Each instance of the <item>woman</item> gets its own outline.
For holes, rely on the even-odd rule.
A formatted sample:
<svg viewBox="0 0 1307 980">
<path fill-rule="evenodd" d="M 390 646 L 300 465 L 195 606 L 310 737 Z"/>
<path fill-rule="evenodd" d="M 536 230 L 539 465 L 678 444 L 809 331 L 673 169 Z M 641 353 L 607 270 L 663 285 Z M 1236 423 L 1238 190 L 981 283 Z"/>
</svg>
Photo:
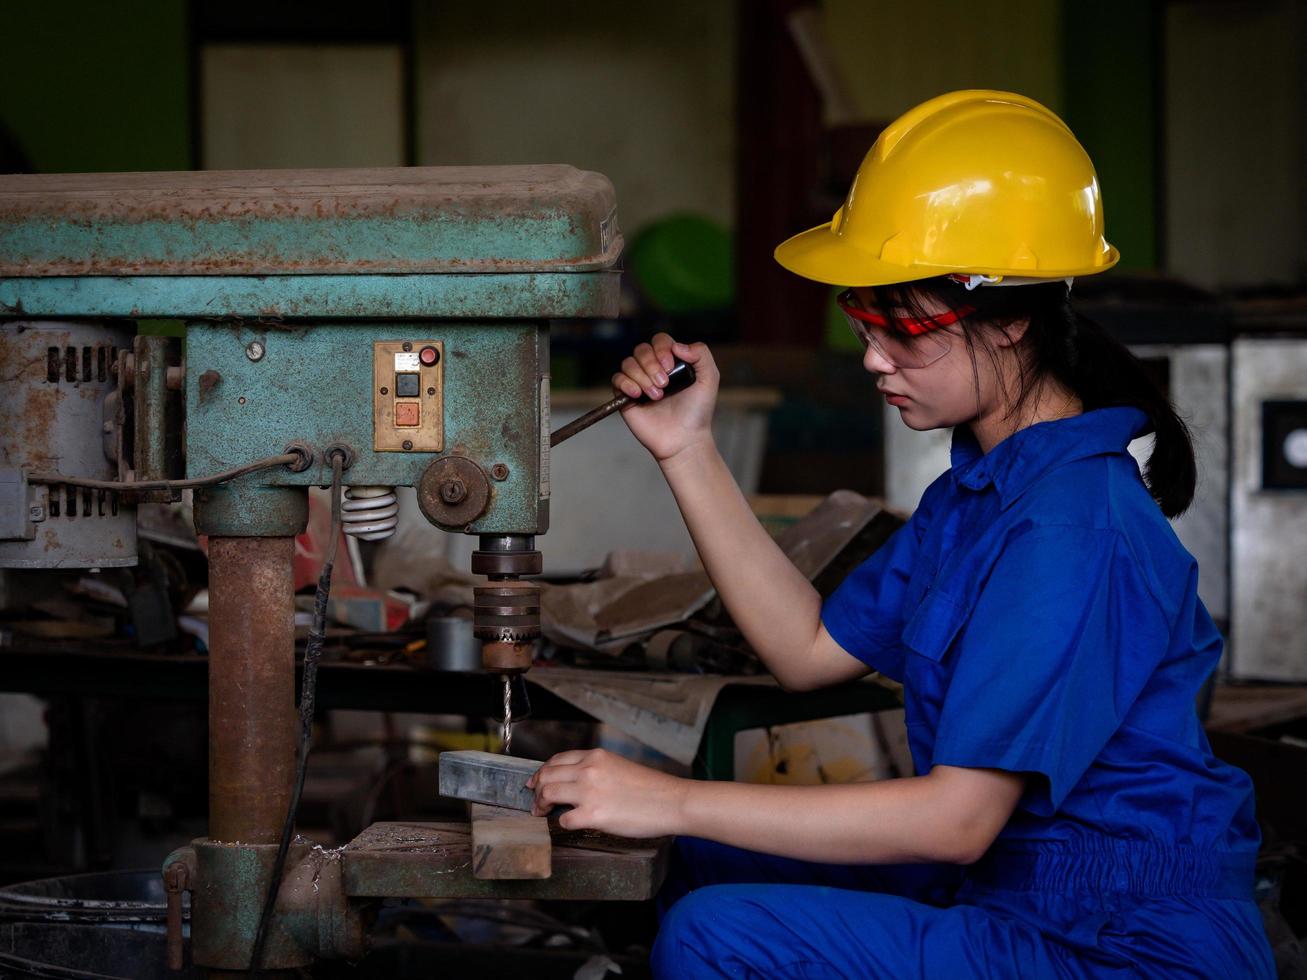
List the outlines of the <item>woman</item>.
<svg viewBox="0 0 1307 980">
<path fill-rule="evenodd" d="M 1111 268 L 1118 254 L 1105 240 L 1093 165 L 1064 124 L 1040 104 L 1010 93 L 971 91 L 940 96 L 906 113 L 878 138 L 835 220 L 783 243 L 776 258 L 796 274 L 852 287 L 839 298 L 881 392 L 912 429 L 954 428 L 952 467 L 928 488 L 911 520 L 824 603 L 757 524 L 711 440 L 710 420 L 719 377 L 708 349 L 660 335 L 625 361 L 614 387 L 655 401 L 626 411 L 628 426 L 660 463 L 714 584 L 751 645 L 784 687 L 801 691 L 879 671 L 903 682 L 909 739 L 918 776 L 869 784 L 786 787 L 683 781 L 601 752 L 563 752 L 533 778 L 538 810 L 570 803 L 561 823 L 632 836 L 679 835 L 680 869 L 669 882 L 653 967 L 661 977 L 958 977 L 1273 976 L 1273 964 L 1251 891 L 1258 838 L 1248 777 L 1214 758 L 1194 712 L 1195 695 L 1218 661 L 1222 643 L 1196 592 L 1198 570 L 1167 522 L 1190 504 L 1196 475 L 1187 429 L 1135 359 L 1070 307 L 1070 279 Z M 696 365 L 697 383 L 674 399 L 659 401 L 673 355 Z M 1155 445 L 1142 477 L 1126 445 L 1151 430 Z"/>
</svg>

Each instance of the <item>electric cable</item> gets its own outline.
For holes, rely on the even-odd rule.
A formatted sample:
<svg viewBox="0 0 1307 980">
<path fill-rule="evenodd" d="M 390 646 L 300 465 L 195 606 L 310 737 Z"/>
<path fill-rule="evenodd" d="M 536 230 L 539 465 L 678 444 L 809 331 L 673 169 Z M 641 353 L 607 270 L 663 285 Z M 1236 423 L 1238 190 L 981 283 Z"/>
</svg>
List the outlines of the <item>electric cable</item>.
<svg viewBox="0 0 1307 980">
<path fill-rule="evenodd" d="M 318 667 L 325 638 L 327 610 L 333 566 L 342 529 L 341 490 L 344 460 L 344 453 L 332 452 L 329 459 L 332 468 L 331 503 L 331 534 L 316 590 L 312 625 L 309 631 L 305 650 L 300 699 L 300 735 L 295 780 L 267 893 L 260 916 L 248 969 L 257 977 L 261 972 L 261 963 L 268 927 L 280 888 L 306 774 L 312 734 Z"/>
<path fill-rule="evenodd" d="M 305 461 L 305 454 L 300 452 L 288 452 L 276 456 L 266 457 L 226 471 L 204 477 L 176 480 L 128 481 L 109 481 L 67 476 L 55 473 L 29 472 L 27 476 L 28 483 L 54 484 L 93 489 L 116 491 L 159 490 L 177 490 L 194 489 L 217 485 L 257 471 L 283 466 L 297 465 Z"/>
</svg>

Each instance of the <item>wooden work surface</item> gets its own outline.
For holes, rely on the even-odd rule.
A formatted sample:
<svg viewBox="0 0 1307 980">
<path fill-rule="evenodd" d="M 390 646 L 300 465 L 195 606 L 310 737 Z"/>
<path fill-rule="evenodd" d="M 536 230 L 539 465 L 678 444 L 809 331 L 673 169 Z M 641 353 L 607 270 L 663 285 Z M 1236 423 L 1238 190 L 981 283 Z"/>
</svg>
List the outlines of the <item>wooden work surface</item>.
<svg viewBox="0 0 1307 980">
<path fill-rule="evenodd" d="M 496 898 L 637 901 L 653 897 L 665 875 L 671 839 L 631 840 L 589 831 L 566 831 L 552 826 L 552 872 L 549 878 L 530 880 L 485 880 L 474 877 L 471 825 L 462 821 L 431 823 L 385 822 L 372 825 L 340 851 L 345 892 L 352 897 Z"/>
</svg>

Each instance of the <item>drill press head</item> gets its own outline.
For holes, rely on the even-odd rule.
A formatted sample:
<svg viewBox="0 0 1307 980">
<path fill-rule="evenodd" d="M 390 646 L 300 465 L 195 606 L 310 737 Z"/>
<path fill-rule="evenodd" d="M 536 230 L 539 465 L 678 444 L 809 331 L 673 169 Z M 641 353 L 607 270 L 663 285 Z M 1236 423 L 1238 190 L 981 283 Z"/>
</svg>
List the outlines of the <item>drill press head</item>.
<svg viewBox="0 0 1307 980">
<path fill-rule="evenodd" d="M 483 535 L 480 541 L 480 549 L 473 553 L 471 563 L 473 573 L 487 576 L 490 582 L 474 590 L 474 635 L 483 641 L 483 665 L 488 670 L 504 674 L 522 673 L 530 668 L 535 641 L 540 637 L 540 589 L 537 584 L 523 580 L 522 576 L 539 574 L 542 569 L 542 555 L 534 547 L 534 537 L 530 535 Z"/>
</svg>

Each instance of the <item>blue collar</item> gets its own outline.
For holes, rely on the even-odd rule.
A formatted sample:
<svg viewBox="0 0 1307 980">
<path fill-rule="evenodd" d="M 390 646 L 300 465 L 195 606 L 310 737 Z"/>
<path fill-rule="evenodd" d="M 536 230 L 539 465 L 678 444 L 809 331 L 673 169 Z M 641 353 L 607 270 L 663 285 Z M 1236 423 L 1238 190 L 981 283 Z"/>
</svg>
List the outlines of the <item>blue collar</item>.
<svg viewBox="0 0 1307 980">
<path fill-rule="evenodd" d="M 1134 407 L 1123 406 L 1093 410 L 1068 418 L 1034 424 L 1018 431 L 1001 442 L 988 453 L 983 453 L 968 426 L 957 426 L 954 431 L 951 451 L 952 477 L 960 485 L 979 492 L 992 484 L 998 492 L 1002 506 L 1006 508 L 1047 471 L 1063 463 L 1099 455 L 1124 453 L 1131 440 L 1149 430 L 1149 422 L 1145 413 Z"/>
</svg>

